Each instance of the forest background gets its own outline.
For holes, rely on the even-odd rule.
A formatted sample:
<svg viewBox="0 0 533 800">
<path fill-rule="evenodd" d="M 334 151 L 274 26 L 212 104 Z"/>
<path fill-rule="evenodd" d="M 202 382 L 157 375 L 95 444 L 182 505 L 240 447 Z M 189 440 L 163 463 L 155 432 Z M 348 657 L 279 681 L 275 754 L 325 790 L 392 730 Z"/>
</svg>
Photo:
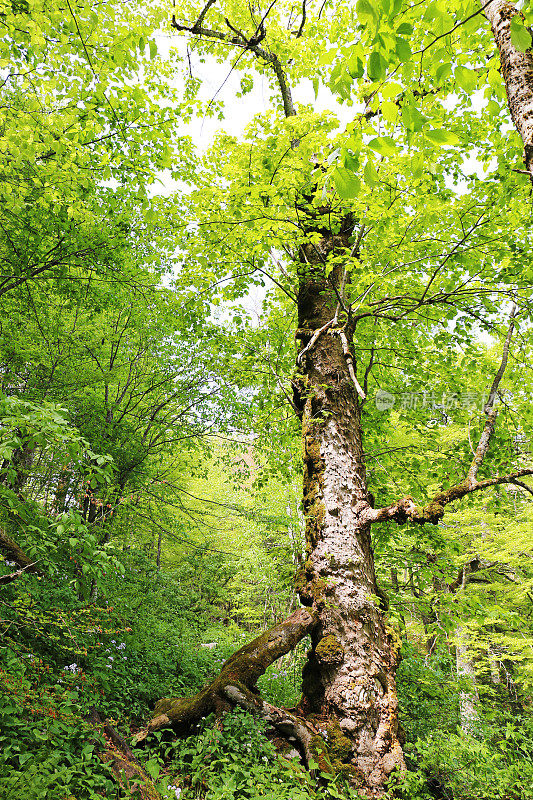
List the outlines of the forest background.
<svg viewBox="0 0 533 800">
<path fill-rule="evenodd" d="M 359 790 L 326 740 L 316 762 L 306 764 L 260 720 L 242 710 L 203 721 L 192 737 L 155 732 L 132 750 L 131 740 L 160 698 L 188 696 L 204 686 L 233 651 L 301 606 L 293 578 L 306 559 L 298 398 L 294 395 L 297 253 L 307 242 L 319 246 L 325 224 L 336 236 L 347 213 L 355 222 L 346 269 L 347 301 L 362 319 L 352 361 L 364 395 L 366 464 L 376 508 L 411 494 L 423 504 L 465 475 L 487 423 L 490 387 L 509 345 L 483 479 L 511 473 L 516 477 L 453 503 L 442 520 L 387 519 L 372 529 L 378 587 L 388 602 L 387 622 L 402 647 L 397 682 L 406 774 L 393 773 L 379 792 L 408 798 L 511 799 L 533 797 L 532 639 L 531 376 L 530 141 L 510 115 L 499 51 L 484 12 L 492 3 L 379 1 L 274 3 L 263 8 L 235 2 L 180 6 L 70 2 L 53 7 L 41 0 L 1 0 L 1 43 L 0 366 L 1 372 L 0 565 L 0 793 L 5 797 L 81 800 L 100 797 L 311 798 L 359 797 Z M 304 639 L 258 680 L 262 696 L 276 706 L 296 707 L 309 639 Z M 509 33 L 516 52 L 529 59 L 531 9 L 512 10 Z M 260 85 L 266 106 L 235 136 L 235 116 L 244 119 Z M 225 85 L 236 87 L 237 97 L 223 104 Z"/>
</svg>

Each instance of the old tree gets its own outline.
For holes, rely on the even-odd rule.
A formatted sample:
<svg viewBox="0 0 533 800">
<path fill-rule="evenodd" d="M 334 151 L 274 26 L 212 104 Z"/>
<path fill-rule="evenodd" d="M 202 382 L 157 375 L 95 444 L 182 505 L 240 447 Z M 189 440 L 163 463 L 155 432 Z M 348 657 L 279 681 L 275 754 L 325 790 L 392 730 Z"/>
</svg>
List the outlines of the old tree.
<svg viewBox="0 0 533 800">
<path fill-rule="evenodd" d="M 405 769 L 398 731 L 395 679 L 399 647 L 397 635 L 387 623 L 387 600 L 376 581 L 372 536 L 383 525 L 437 526 L 448 510 L 503 485 L 518 485 L 524 493 L 533 468 L 512 443 L 527 431 L 527 413 L 517 413 L 514 428 L 499 424 L 498 405 L 510 360 L 514 371 L 527 359 L 532 271 L 528 261 L 533 134 L 533 64 L 526 18 L 507 2 L 410 3 L 394 0 L 253 4 L 210 0 L 203 6 L 181 2 L 174 7 L 171 26 L 190 48 L 229 69 L 245 70 L 239 94 L 245 100 L 258 74 L 272 88 L 271 110 L 254 118 L 242 141 L 221 134 L 197 170 L 195 192 L 175 204 L 187 223 L 182 229 L 188 245 L 179 280 L 216 300 L 234 303 L 258 285 L 267 285 L 272 302 L 262 322 L 293 320 L 298 351 L 290 388 L 278 372 L 280 390 L 302 427 L 306 555 L 295 582 L 303 608 L 235 654 L 215 680 L 193 698 L 161 700 L 142 738 L 165 726 L 185 731 L 206 714 L 238 705 L 255 711 L 297 742 L 307 763 L 326 758 L 368 796 L 380 795 L 392 771 Z M 262 702 L 254 684 L 267 667 L 309 633 L 312 644 L 304 667 L 301 704 L 291 713 Z M 394 461 L 392 424 L 409 425 L 425 443 L 425 452 L 414 460 Z M 484 396 L 474 409 L 467 401 L 481 341 L 490 335 L 494 348 L 490 375 L 486 366 Z M 447 452 L 433 427 L 452 423 L 463 425 L 464 445 Z M 399 397 L 411 397 L 397 418 L 390 408 Z M 316 102 L 298 104 L 298 94 L 309 98 L 312 84 Z M 330 112 L 319 112 L 327 95 Z M 516 410 L 522 400 L 506 397 Z M 454 395 L 454 411 L 445 401 Z"/>
<path fill-rule="evenodd" d="M 20 628 L 22 675 L 40 651 L 57 666 L 60 684 L 78 661 L 105 681 L 114 658 L 135 675 L 134 649 L 123 624 L 122 643 L 101 626 L 113 609 L 96 609 L 107 585 L 123 591 L 108 545 L 120 542 L 125 563 L 134 536 L 150 536 L 159 581 L 163 533 L 179 518 L 182 471 L 193 461 L 188 448 L 217 425 L 230 438 L 238 427 L 253 428 L 254 458 L 282 473 L 295 451 L 291 447 L 301 428 L 305 552 L 296 554 L 295 592 L 301 603 L 285 618 L 224 662 L 217 677 L 190 697 L 160 699 L 146 728 L 135 739 L 150 744 L 156 731 L 195 732 L 200 720 L 238 706 L 260 716 L 295 744 L 311 772 L 341 775 L 364 796 L 379 797 L 392 776 L 405 770 L 395 681 L 400 656 L 400 628 L 418 600 L 420 647 L 433 648 L 440 606 L 456 604 L 449 634 L 457 655 L 457 671 L 472 676 L 465 588 L 483 573 L 485 597 L 494 598 L 506 580 L 513 591 L 529 547 L 506 543 L 489 561 L 491 522 L 506 534 L 527 526 L 532 493 L 531 410 L 531 187 L 533 182 L 533 12 L 500 0 L 274 0 L 263 5 L 240 0 L 140 4 L 70 3 L 56 9 L 41 0 L 1 3 L 1 67 L 6 100 L 1 109 L 2 464 L 0 468 L 0 546 L 14 570 L 0 577 L 13 603 L 2 607 L 6 636 Z M 269 666 L 310 636 L 298 707 L 288 710 L 263 701 L 256 685 Z M 496 673 L 526 614 L 506 620 L 504 612 L 481 617 L 477 656 L 488 673 Z M 250 121 L 241 139 L 220 132 L 204 154 L 196 153 L 184 127 L 197 108 L 228 119 L 235 108 Z M 190 583 L 217 583 L 216 548 L 203 549 L 183 534 L 174 539 L 194 549 Z M 145 597 L 150 638 L 156 616 L 169 618 L 164 667 L 180 644 L 172 610 Z M 170 197 L 154 197 L 147 189 L 164 170 L 189 185 Z M 443 532 L 471 527 L 442 571 Z M 35 596 L 45 609 L 57 594 L 59 636 L 35 613 Z M 460 713 L 464 731 L 475 719 L 475 685 L 462 692 Z M 144 773 L 129 748 L 108 726 L 112 744 L 136 776 Z M 62 615 L 67 595 L 85 633 L 81 648 Z M 249 119 L 248 108 L 261 94 L 267 110 Z M 15 742 L 23 715 L 8 713 Z M 531 599 L 528 581 L 516 595 L 525 608 Z M 241 80 L 226 112 L 221 95 Z M 115 656 L 98 656 L 98 647 L 116 646 Z M 84 621 L 86 602 L 101 622 Z M 131 702 L 129 671 L 121 707 Z M 406 613 L 397 600 L 410 592 Z M 409 550 L 408 566 L 394 556 Z M 500 635 L 500 655 L 490 649 Z"/>
</svg>

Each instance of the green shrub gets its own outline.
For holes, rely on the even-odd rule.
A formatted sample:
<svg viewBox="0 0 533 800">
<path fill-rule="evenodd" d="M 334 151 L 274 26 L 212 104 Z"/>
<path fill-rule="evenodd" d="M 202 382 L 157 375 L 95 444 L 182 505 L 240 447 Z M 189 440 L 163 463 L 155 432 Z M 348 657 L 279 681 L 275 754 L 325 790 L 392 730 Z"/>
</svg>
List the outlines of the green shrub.
<svg viewBox="0 0 533 800">
<path fill-rule="evenodd" d="M 201 797 L 205 800 L 295 800 L 332 800 L 358 797 L 345 786 L 341 785 L 338 777 L 321 774 L 317 782 L 301 764 L 298 758 L 288 758 L 279 754 L 274 745 L 265 735 L 265 724 L 244 711 L 237 709 L 230 714 L 224 716 L 221 730 L 212 717 L 207 718 L 197 734 L 184 739 L 169 742 L 164 734 L 159 734 L 160 745 L 152 745 L 151 757 L 158 756 L 166 765 L 170 786 L 176 786 L 181 800 L 190 800 Z"/>
<path fill-rule="evenodd" d="M 459 709 L 459 687 L 454 672 L 454 662 L 447 650 L 438 651 L 430 656 L 421 653 L 414 644 L 405 641 L 402 646 L 402 659 L 397 672 L 397 682 L 400 716 L 400 720 L 407 736 L 408 747 L 420 738 L 424 738 L 436 730 L 452 732 L 456 731 Z"/>
<path fill-rule="evenodd" d="M 430 781 L 441 786 L 443 795 L 456 800 L 533 800 L 533 717 L 523 717 L 519 719 L 503 721 L 500 725 L 481 726 L 479 738 L 462 733 L 453 735 L 437 733 L 417 743 L 416 748 L 420 759 L 419 763 Z"/>
<path fill-rule="evenodd" d="M 78 800 L 97 800 L 122 797 L 123 793 L 98 755 L 105 748 L 105 742 L 99 733 L 80 717 L 80 690 L 71 686 L 68 680 L 53 687 L 49 685 L 48 667 L 37 660 L 24 669 L 19 661 L 19 668 L 9 673 L 0 668 L 0 796 L 5 800 L 35 800 L 40 797 L 49 800 L 63 800 L 74 797 Z"/>
</svg>

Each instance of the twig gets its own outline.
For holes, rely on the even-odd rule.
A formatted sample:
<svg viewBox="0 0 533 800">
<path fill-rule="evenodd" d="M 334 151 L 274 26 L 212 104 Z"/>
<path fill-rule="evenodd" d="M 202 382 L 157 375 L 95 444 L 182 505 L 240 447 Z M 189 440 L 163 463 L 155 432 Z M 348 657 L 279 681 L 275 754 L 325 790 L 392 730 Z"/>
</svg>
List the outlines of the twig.
<svg viewBox="0 0 533 800">
<path fill-rule="evenodd" d="M 489 392 L 489 396 L 484 408 L 484 412 L 486 416 L 486 421 L 475 452 L 474 457 L 466 477 L 466 482 L 473 484 L 475 483 L 478 471 L 487 451 L 494 429 L 496 417 L 498 412 L 495 406 L 497 391 L 507 365 L 509 349 L 512 336 L 514 329 L 514 320 L 517 310 L 516 305 L 513 305 L 510 316 L 510 321 L 506 339 L 504 344 L 500 366 L 494 378 Z"/>
<path fill-rule="evenodd" d="M 528 492 L 529 493 L 533 495 L 533 488 L 528 485 L 522 481 L 516 479 L 512 481 L 513 484 L 518 486 L 522 488 Z"/>
<path fill-rule="evenodd" d="M 31 563 L 12 573 L 6 575 L 0 576 L 0 585 L 4 585 L 10 583 L 15 580 L 22 575 L 28 570 L 34 571 L 32 568 L 39 562 L 37 561 Z"/>
<path fill-rule="evenodd" d="M 348 340 L 344 331 L 340 329 L 339 334 L 341 341 L 346 362 L 347 362 L 349 373 L 358 393 L 362 400 L 366 400 L 366 395 L 359 383 L 356 376 L 354 367 L 353 358 L 350 351 Z"/>
<path fill-rule="evenodd" d="M 308 343 L 298 355 L 296 361 L 297 365 L 300 365 L 304 356 L 313 348 L 316 342 L 320 337 L 324 333 L 333 325 L 337 323 L 335 317 L 326 323 L 320 328 L 314 331 L 313 335 Z"/>
</svg>

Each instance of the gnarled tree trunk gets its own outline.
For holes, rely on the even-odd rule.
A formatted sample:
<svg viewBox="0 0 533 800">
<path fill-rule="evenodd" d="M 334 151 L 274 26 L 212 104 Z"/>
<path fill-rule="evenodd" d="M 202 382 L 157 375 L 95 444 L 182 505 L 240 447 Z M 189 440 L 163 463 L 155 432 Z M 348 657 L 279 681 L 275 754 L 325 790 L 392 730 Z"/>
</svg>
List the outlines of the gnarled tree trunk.
<svg viewBox="0 0 533 800">
<path fill-rule="evenodd" d="M 343 279 L 338 267 L 326 278 L 328 256 L 347 248 L 352 226 L 345 220 L 346 231 L 336 236 L 324 236 L 318 245 L 306 245 L 301 249 L 299 300 L 299 367 L 295 379 L 295 405 L 300 410 L 302 425 L 307 560 L 296 576 L 296 587 L 304 607 L 227 660 L 215 680 L 192 698 L 159 701 L 153 721 L 136 739 L 141 741 L 150 731 L 170 726 L 183 733 L 207 713 L 223 711 L 235 704 L 252 710 L 298 741 L 305 763 L 312 757 L 322 768 L 340 773 L 369 797 L 381 795 L 391 771 L 406 768 L 397 734 L 397 698 L 395 680 L 399 643 L 385 623 L 383 604 L 376 582 L 370 532 L 372 510 L 367 487 L 362 438 L 360 388 L 356 378 L 350 348 L 351 331 L 349 325 L 337 326 Z M 302 698 L 296 715 L 273 707 L 259 699 L 254 684 L 270 663 L 294 647 L 309 632 L 313 643 L 303 671 Z"/>
<path fill-rule="evenodd" d="M 301 373 L 298 378 L 302 417 L 307 559 L 296 580 L 302 604 L 312 607 L 318 621 L 312 633 L 312 646 L 303 674 L 302 712 L 324 716 L 335 752 L 331 753 L 337 766 L 370 795 L 380 793 L 393 768 L 404 769 L 402 750 L 397 735 L 397 698 L 395 680 L 399 643 L 386 625 L 376 581 L 368 515 L 369 500 L 364 459 L 361 422 L 362 390 L 354 377 L 349 324 L 342 330 L 335 325 L 343 278 L 335 269 L 326 280 L 326 261 L 330 252 L 349 247 L 348 236 L 351 230 L 302 248 L 302 263 L 300 271 L 298 339 L 302 340 Z M 309 347 L 313 333 L 335 318 L 335 322 Z"/>
</svg>

